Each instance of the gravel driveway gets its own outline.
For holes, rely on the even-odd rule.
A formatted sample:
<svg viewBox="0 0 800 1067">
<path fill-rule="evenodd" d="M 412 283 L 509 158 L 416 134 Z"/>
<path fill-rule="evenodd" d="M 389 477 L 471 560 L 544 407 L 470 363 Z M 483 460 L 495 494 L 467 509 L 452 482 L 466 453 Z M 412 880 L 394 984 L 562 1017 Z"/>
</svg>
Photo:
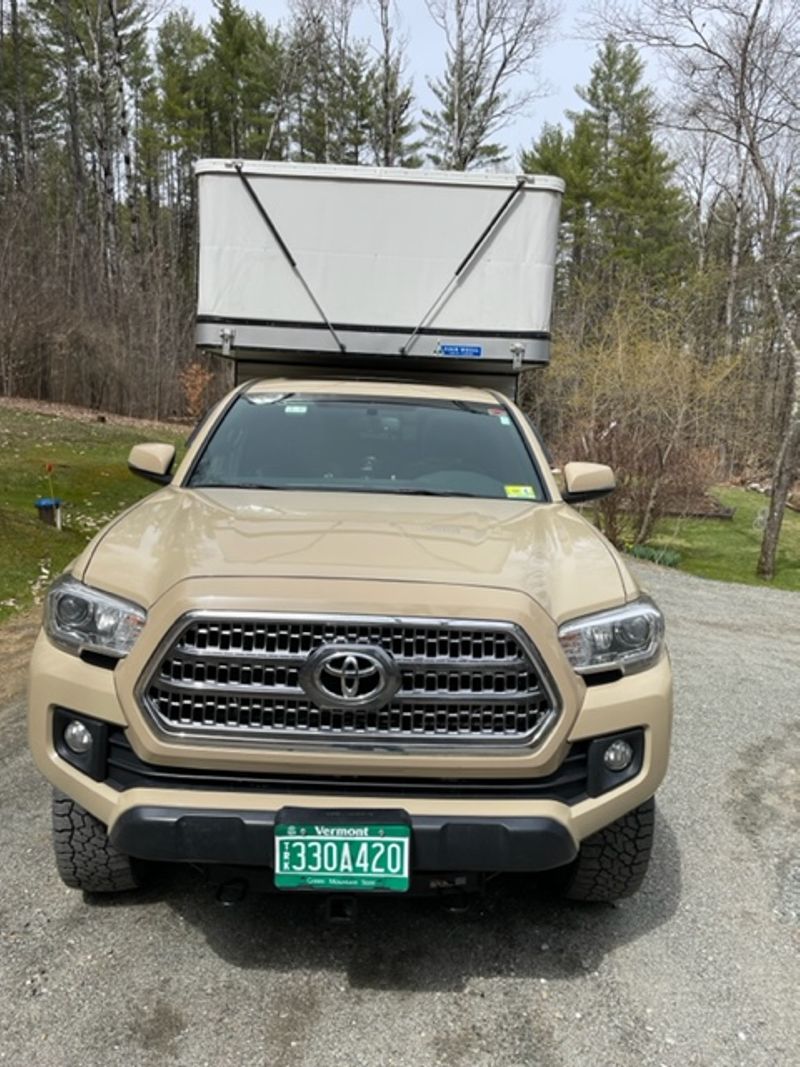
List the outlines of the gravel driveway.
<svg viewBox="0 0 800 1067">
<path fill-rule="evenodd" d="M 677 679 L 677 716 L 671 772 L 662 791 L 657 846 L 649 878 L 638 896 L 617 906 L 555 906 L 527 878 L 498 883 L 463 915 L 428 901 L 364 901 L 355 926 L 323 925 L 312 899 L 255 895 L 227 907 L 192 872 L 172 872 L 160 887 L 132 900 L 88 900 L 58 883 L 50 857 L 48 789 L 34 771 L 26 750 L 20 696 L 0 707 L 0 853 L 5 868 L 0 896 L 0 1060 L 15 1065 L 131 1065 L 363 1067 L 571 1067 L 787 1065 L 800 1064 L 798 921 L 800 910 L 800 595 L 707 582 L 656 568 L 641 569 L 644 580 L 666 610 Z"/>
</svg>

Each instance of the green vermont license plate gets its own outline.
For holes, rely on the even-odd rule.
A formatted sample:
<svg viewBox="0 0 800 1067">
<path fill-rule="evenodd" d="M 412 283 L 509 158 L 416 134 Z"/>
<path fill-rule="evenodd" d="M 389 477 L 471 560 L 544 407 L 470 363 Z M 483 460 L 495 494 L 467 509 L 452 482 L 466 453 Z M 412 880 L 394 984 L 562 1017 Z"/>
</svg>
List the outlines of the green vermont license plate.
<svg viewBox="0 0 800 1067">
<path fill-rule="evenodd" d="M 406 825 L 355 824 L 351 825 L 279 822 L 275 826 L 275 886 L 282 889 L 318 889 L 332 891 L 361 891 L 384 890 L 403 892 L 409 888 L 410 844 L 410 827 Z"/>
</svg>

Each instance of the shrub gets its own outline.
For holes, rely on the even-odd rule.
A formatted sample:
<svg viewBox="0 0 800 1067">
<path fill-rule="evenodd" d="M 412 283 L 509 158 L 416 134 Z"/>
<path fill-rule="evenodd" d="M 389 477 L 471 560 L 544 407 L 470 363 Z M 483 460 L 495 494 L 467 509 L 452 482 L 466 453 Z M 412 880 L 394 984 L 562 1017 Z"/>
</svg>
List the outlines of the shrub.
<svg viewBox="0 0 800 1067">
<path fill-rule="evenodd" d="M 596 503 L 594 520 L 617 547 L 646 543 L 659 517 L 688 510 L 719 479 L 721 458 L 714 430 L 725 400 L 734 387 L 737 370 L 736 363 L 710 362 L 692 349 L 672 308 L 658 309 L 629 293 L 623 295 L 590 337 L 564 338 L 557 347 L 542 390 L 534 398 L 528 381 L 529 404 L 554 428 L 553 449 L 559 461 L 586 460 L 610 464 L 617 474 L 617 491 Z"/>
<path fill-rule="evenodd" d="M 192 360 L 181 372 L 179 378 L 184 398 L 185 410 L 190 419 L 195 420 L 199 418 L 208 405 L 208 397 L 209 387 L 214 377 L 212 373 L 204 364 L 197 360 Z"/>
<path fill-rule="evenodd" d="M 629 548 L 629 554 L 637 558 L 650 561 L 663 566 L 670 567 L 679 567 L 681 560 L 681 554 L 675 551 L 667 548 L 660 548 L 648 545 L 634 545 Z"/>
</svg>

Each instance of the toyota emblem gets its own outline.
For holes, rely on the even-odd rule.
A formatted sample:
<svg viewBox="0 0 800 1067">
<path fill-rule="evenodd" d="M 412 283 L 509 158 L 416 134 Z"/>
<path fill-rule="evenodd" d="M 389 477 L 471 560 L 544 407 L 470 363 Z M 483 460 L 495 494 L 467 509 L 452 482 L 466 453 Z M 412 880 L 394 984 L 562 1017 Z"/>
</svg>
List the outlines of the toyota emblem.
<svg viewBox="0 0 800 1067">
<path fill-rule="evenodd" d="M 301 672 L 300 683 L 309 697 L 317 706 L 325 708 L 352 708 L 371 709 L 383 706 L 394 696 L 400 684 L 400 674 L 394 659 L 381 648 L 373 646 L 336 644 L 322 646 L 310 655 Z"/>
</svg>

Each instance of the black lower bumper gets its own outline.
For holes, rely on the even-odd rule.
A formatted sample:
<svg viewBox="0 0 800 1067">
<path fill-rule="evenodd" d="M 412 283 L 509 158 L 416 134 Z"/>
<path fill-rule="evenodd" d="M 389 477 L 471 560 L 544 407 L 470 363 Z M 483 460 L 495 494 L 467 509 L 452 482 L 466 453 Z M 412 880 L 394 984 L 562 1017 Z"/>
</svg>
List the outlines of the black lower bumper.
<svg viewBox="0 0 800 1067">
<path fill-rule="evenodd" d="M 543 817 L 515 817 L 493 818 L 438 816 L 411 816 L 412 838 L 412 869 L 420 871 L 495 872 L 535 872 L 563 866 L 575 858 L 578 849 L 567 828 L 554 819 Z M 273 860 L 273 830 L 277 812 L 259 811 L 185 810 L 171 807 L 137 806 L 125 811 L 113 826 L 110 836 L 112 844 L 124 853 L 141 859 L 169 862 L 189 862 L 271 867 Z"/>
</svg>

